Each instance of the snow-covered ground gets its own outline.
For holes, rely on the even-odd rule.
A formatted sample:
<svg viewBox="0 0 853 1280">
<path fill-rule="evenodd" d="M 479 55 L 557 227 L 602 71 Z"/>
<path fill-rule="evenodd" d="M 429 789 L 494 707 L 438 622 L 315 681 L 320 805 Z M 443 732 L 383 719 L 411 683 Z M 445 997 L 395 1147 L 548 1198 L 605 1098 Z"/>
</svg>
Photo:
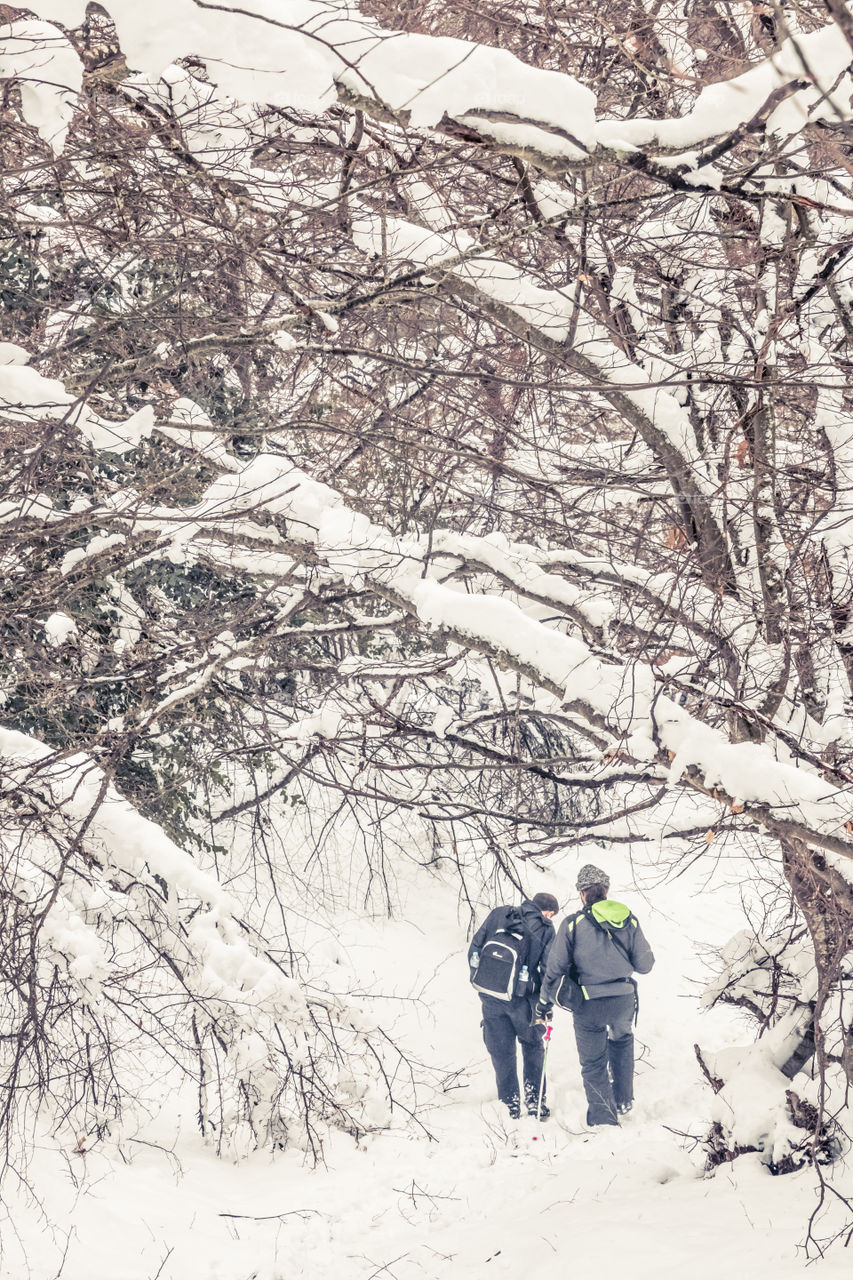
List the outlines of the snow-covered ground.
<svg viewBox="0 0 853 1280">
<path fill-rule="evenodd" d="M 464 926 L 458 922 L 455 893 L 425 870 L 417 869 L 402 886 L 405 920 L 342 921 L 339 942 L 377 997 L 422 995 L 390 1002 L 397 1029 L 420 1058 L 463 1073 L 424 1117 L 428 1134 L 399 1128 L 357 1144 L 340 1133 L 326 1144 L 324 1165 L 313 1171 L 299 1151 L 262 1152 L 237 1162 L 216 1159 L 195 1132 L 192 1093 L 169 1100 L 155 1122 L 83 1154 L 45 1138 L 31 1155 L 26 1185 L 7 1182 L 0 1233 L 3 1278 L 47 1280 L 281 1280 L 291 1277 L 412 1280 L 534 1275 L 543 1280 L 627 1265 L 634 1280 L 686 1275 L 701 1280 L 732 1272 L 782 1280 L 804 1274 L 807 1260 L 801 1247 L 817 1194 L 812 1170 L 775 1178 L 750 1154 L 707 1177 L 696 1138 L 707 1130 L 713 1098 L 696 1065 L 694 1041 L 711 1050 L 751 1038 L 731 1012 L 698 1010 L 705 946 L 722 944 L 742 923 L 738 862 L 723 863 L 709 892 L 705 863 L 661 885 L 640 868 L 635 886 L 628 860 L 597 852 L 612 874 L 613 896 L 628 901 L 640 917 L 657 954 L 657 967 L 641 984 L 636 1109 L 621 1131 L 583 1132 L 583 1099 L 569 1016 L 557 1016 L 549 1062 L 551 1121 L 540 1127 L 528 1118 L 511 1124 L 493 1098 L 493 1082 L 479 1031 L 478 1002 L 466 982 Z M 529 886 L 551 890 L 572 907 L 571 881 L 581 857 L 575 851 Z M 826 1280 L 849 1273 L 849 1258 L 840 1241 L 815 1265 Z M 826 1217 L 816 1230 L 822 1238 L 842 1224 Z"/>
</svg>

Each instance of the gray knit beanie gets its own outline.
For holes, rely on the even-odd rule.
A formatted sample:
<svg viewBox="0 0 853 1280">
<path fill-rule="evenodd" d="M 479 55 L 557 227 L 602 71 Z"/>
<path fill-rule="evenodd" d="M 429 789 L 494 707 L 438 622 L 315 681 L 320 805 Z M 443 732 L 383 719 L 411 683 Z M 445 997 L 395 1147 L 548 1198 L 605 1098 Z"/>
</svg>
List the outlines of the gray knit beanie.
<svg viewBox="0 0 853 1280">
<path fill-rule="evenodd" d="M 579 891 L 585 890 L 594 885 L 601 885 L 606 888 L 609 887 L 609 877 L 606 872 L 593 864 L 586 864 L 579 870 L 577 878 L 576 886 Z"/>
</svg>

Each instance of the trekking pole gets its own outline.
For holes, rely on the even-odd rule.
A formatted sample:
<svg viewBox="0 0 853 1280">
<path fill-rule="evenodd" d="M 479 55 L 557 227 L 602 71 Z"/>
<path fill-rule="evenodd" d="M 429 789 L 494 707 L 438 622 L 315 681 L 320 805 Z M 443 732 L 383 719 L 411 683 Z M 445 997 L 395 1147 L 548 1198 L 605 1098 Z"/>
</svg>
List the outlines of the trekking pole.
<svg viewBox="0 0 853 1280">
<path fill-rule="evenodd" d="M 536 1121 L 540 1124 L 540 1116 L 545 1084 L 545 1074 L 550 1040 L 553 1027 L 551 1024 L 546 1024 L 546 1030 L 543 1038 L 545 1049 L 544 1047 L 543 1062 L 537 1104 Z"/>
</svg>

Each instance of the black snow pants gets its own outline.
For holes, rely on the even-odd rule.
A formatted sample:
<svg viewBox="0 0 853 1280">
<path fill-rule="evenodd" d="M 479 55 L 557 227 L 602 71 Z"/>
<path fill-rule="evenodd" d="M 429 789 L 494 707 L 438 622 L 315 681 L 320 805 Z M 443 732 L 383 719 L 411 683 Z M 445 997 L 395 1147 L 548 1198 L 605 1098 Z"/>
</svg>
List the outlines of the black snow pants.
<svg viewBox="0 0 853 1280">
<path fill-rule="evenodd" d="M 532 1023 L 531 1001 L 526 997 L 518 997 L 509 1002 L 502 1002 L 480 995 L 483 1011 L 483 1038 L 494 1068 L 499 1100 L 510 1108 L 510 1112 L 518 1112 L 521 1104 L 517 1063 L 517 1046 L 521 1047 L 523 1070 L 523 1101 L 526 1108 L 535 1111 L 538 1100 L 544 1060 L 543 1026 Z"/>
<path fill-rule="evenodd" d="M 589 1125 L 618 1124 L 617 1107 L 633 1101 L 634 1041 L 632 1026 L 635 1007 L 635 995 L 631 994 L 589 999 L 578 1013 L 573 1015 L 576 1040 L 588 1106 L 587 1121 Z"/>
</svg>

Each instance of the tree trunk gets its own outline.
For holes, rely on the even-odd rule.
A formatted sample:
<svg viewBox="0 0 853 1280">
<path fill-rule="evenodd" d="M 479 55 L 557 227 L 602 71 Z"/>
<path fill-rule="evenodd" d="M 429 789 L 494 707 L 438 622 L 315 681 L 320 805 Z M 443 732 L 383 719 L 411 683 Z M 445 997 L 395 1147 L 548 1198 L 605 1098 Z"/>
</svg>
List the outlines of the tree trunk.
<svg viewBox="0 0 853 1280">
<path fill-rule="evenodd" d="M 851 932 L 853 928 L 853 888 L 842 875 L 828 864 L 823 854 L 794 839 L 781 839 L 784 873 L 806 922 L 813 945 L 819 982 L 813 1015 L 805 1028 L 801 1044 L 791 1055 L 788 1063 L 798 1062 L 797 1071 L 814 1053 L 821 1036 L 820 1025 L 821 1012 L 832 985 L 838 978 L 844 957 L 851 948 Z M 849 1040 L 849 1028 L 844 1028 L 845 1049 L 841 1060 L 848 1080 L 853 1084 L 853 1054 Z"/>
</svg>

